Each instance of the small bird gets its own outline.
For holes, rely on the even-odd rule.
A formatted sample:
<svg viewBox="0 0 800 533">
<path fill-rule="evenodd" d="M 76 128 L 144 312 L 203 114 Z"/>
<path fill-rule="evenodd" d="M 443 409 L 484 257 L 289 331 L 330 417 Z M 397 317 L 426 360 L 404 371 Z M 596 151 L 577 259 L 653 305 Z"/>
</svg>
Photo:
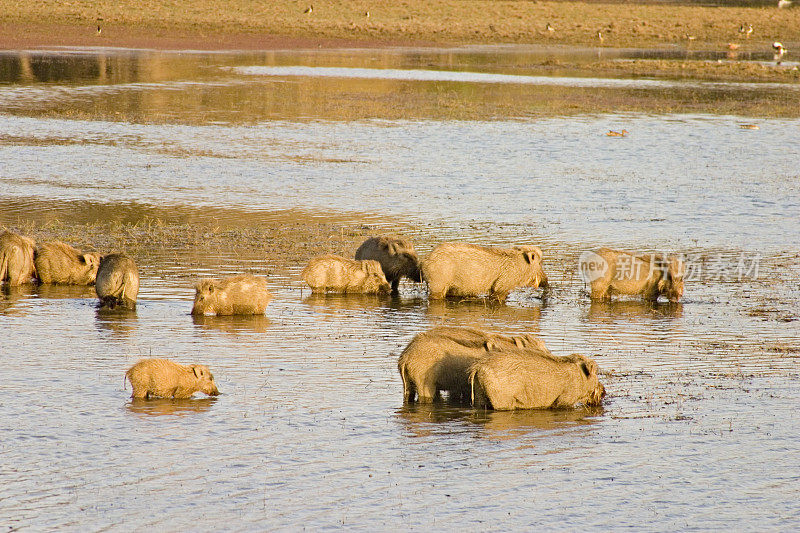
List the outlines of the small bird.
<svg viewBox="0 0 800 533">
<path fill-rule="evenodd" d="M 604 42 L 604 38 L 602 32 L 603 31 L 598 31 L 597 34 L 597 36 L 599 40 L 601 43 Z"/>
<path fill-rule="evenodd" d="M 555 32 L 555 28 L 548 22 L 546 25 L 546 30 L 549 32 Z"/>
<path fill-rule="evenodd" d="M 609 130 L 606 134 L 606 136 L 613 137 L 626 137 L 629 132 L 624 129 L 620 131 Z"/>
<path fill-rule="evenodd" d="M 313 11 L 313 5 L 309 5 L 304 11 L 303 13 L 306 14 L 311 14 Z"/>
<path fill-rule="evenodd" d="M 783 46 L 782 43 L 776 41 L 772 45 L 773 51 L 774 49 L 774 54 L 773 59 L 776 61 L 777 65 L 780 65 L 782 61 L 782 58 L 787 51 Z"/>
<path fill-rule="evenodd" d="M 370 12 L 368 11 L 365 12 L 365 17 L 368 18 L 370 17 Z"/>
<path fill-rule="evenodd" d="M 752 24 L 742 24 L 739 29 L 739 33 L 744 34 L 745 34 L 746 38 L 749 38 L 751 34 L 752 34 L 754 30 L 753 29 Z"/>
<path fill-rule="evenodd" d="M 102 30 L 100 23 L 101 22 L 103 21 L 103 18 L 96 18 L 98 25 L 97 23 L 96 34 L 101 36 Z"/>
<path fill-rule="evenodd" d="M 780 9 L 784 8 L 788 8 L 792 5 L 792 1 L 790 0 L 779 0 L 777 6 Z"/>
</svg>

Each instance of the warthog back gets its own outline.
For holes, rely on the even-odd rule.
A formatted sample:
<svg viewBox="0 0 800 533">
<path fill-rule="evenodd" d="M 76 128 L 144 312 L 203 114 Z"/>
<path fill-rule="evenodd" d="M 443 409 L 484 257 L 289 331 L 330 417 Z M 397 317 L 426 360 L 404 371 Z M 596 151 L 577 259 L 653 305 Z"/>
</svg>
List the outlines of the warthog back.
<svg viewBox="0 0 800 533">
<path fill-rule="evenodd" d="M 368 238 L 357 250 L 355 256 L 355 260 L 373 260 L 378 261 L 387 280 L 391 284 L 392 292 L 397 292 L 401 277 L 406 277 L 416 282 L 422 281 L 418 257 L 411 242 L 403 237 L 386 236 Z"/>
<path fill-rule="evenodd" d="M 132 398 L 164 397 L 169 398 L 189 398 L 196 392 L 202 392 L 209 395 L 215 395 L 219 394 L 213 375 L 206 366 L 196 364 L 185 366 L 166 359 L 153 358 L 140 361 L 131 367 L 125 374 L 133 389 Z"/>
<path fill-rule="evenodd" d="M 272 297 L 265 278 L 251 275 L 239 275 L 219 280 L 203 280 L 196 285 L 196 293 L 192 313 L 196 315 L 243 315 L 264 314 L 266 308 Z"/>
<path fill-rule="evenodd" d="M 0 283 L 6 282 L 10 285 L 15 286 L 31 282 L 36 276 L 34 253 L 35 244 L 32 239 L 10 232 L 0 232 Z"/>
<path fill-rule="evenodd" d="M 83 285 L 92 285 L 95 281 L 101 258 L 99 253 L 82 253 L 71 246 L 61 242 L 51 242 L 39 245 L 35 252 L 35 264 L 39 280 L 44 283 Z"/>
<path fill-rule="evenodd" d="M 302 279 L 311 287 L 313 292 L 366 293 L 388 292 L 390 287 L 378 262 L 371 260 L 358 261 L 331 254 L 312 258 L 301 274 Z"/>
<path fill-rule="evenodd" d="M 655 301 L 661 294 L 675 303 L 683 296 L 685 267 L 682 257 L 675 255 L 653 254 L 633 254 L 628 252 L 606 248 L 602 248 L 594 252 L 586 252 L 590 257 L 593 268 L 590 272 L 582 272 L 586 280 L 590 283 L 591 299 L 596 300 L 610 300 L 613 294 L 641 296 L 644 300 Z M 581 263 L 582 271 L 587 264 Z M 586 260 L 583 255 L 581 261 Z"/>
<path fill-rule="evenodd" d="M 139 276 L 135 262 L 129 257 L 123 254 L 109 254 L 102 258 L 97 274 L 95 288 L 102 306 L 112 308 L 119 306 L 134 310 L 139 289 Z"/>
<path fill-rule="evenodd" d="M 606 389 L 598 382 L 598 367 L 594 361 L 579 354 L 561 357 L 521 351 L 495 352 L 473 364 L 469 372 L 469 379 L 472 391 L 472 402 L 475 407 L 502 410 L 571 407 L 578 403 L 589 405 L 600 405 Z"/>
<path fill-rule="evenodd" d="M 452 242 L 439 244 L 422 263 L 422 274 L 429 287 L 431 299 L 440 299 L 449 296 L 476 296 L 487 295 L 501 301 L 505 300 L 509 292 L 519 287 L 546 285 L 547 278 L 543 270 L 541 249 L 535 246 L 520 246 L 512 248 L 502 248 Z"/>
<path fill-rule="evenodd" d="M 469 374 L 470 366 L 493 351 L 512 350 L 543 350 L 549 354 L 542 341 L 528 334 L 509 336 L 487 332 L 474 328 L 465 327 L 437 326 L 415 336 L 401 354 L 398 360 L 398 368 L 403 384 L 405 401 L 410 402 L 415 400 L 421 403 L 429 403 L 439 396 L 439 391 L 447 391 L 451 399 L 468 402 L 470 397 Z"/>
</svg>

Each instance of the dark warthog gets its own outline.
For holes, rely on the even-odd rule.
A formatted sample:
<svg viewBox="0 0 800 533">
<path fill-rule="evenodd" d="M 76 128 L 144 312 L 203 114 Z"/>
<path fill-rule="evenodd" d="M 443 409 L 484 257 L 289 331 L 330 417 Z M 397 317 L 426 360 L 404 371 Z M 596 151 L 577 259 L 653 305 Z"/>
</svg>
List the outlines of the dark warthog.
<svg viewBox="0 0 800 533">
<path fill-rule="evenodd" d="M 101 254 L 92 252 L 82 253 L 71 246 L 61 242 L 51 242 L 38 245 L 35 251 L 35 265 L 39 280 L 43 283 L 78 285 L 90 285 L 95 283 L 97 272 L 101 258 Z"/>
<path fill-rule="evenodd" d="M 547 278 L 543 270 L 541 249 L 535 246 L 518 246 L 511 248 L 492 247 L 453 242 L 437 245 L 426 260 L 422 261 L 422 273 L 430 288 L 430 298 L 439 299 L 449 296 L 477 296 L 486 294 L 500 301 L 504 301 L 510 291 L 518 287 L 537 287 L 547 285 Z"/>
<path fill-rule="evenodd" d="M 169 398 L 189 398 L 196 392 L 202 392 L 213 396 L 219 394 L 213 375 L 206 366 L 193 364 L 188 366 L 181 365 L 166 359 L 153 358 L 139 361 L 126 372 L 125 376 L 131 384 L 133 390 L 132 398 L 164 397 Z"/>
<path fill-rule="evenodd" d="M 192 313 L 196 315 L 247 315 L 264 314 L 266 307 L 273 297 L 268 289 L 267 282 L 264 278 L 251 275 L 239 275 L 219 280 L 215 279 L 203 280 L 196 285 L 196 293 Z"/>
<path fill-rule="evenodd" d="M 416 282 L 422 281 L 418 257 L 411 242 L 401 237 L 381 236 L 368 238 L 357 250 L 355 254 L 355 260 L 375 260 L 380 263 L 384 274 L 392 289 L 392 293 L 397 293 L 400 278 L 404 276 Z"/>
<path fill-rule="evenodd" d="M 475 362 L 469 369 L 469 381 L 472 391 L 472 404 L 478 408 L 501 410 L 572 407 L 579 402 L 585 405 L 600 405 L 605 395 L 605 388 L 598 382 L 598 367 L 594 361 L 579 354 L 560 357 L 548 354 L 519 350 L 509 350 L 493 353 Z"/>
<path fill-rule="evenodd" d="M 449 397 L 466 403 L 470 400 L 469 375 L 469 368 L 476 361 L 488 355 L 491 351 L 504 350 L 529 350 L 533 353 L 549 353 L 541 340 L 529 334 L 511 336 L 489 333 L 478 329 L 444 326 L 439 326 L 418 334 L 414 337 L 401 354 L 398 361 L 398 369 L 404 386 L 404 401 L 409 402 L 416 400 L 421 403 L 430 403 L 439 395 L 439 391 L 448 391 Z"/>
<path fill-rule="evenodd" d="M 580 268 L 585 280 L 590 283 L 591 296 L 592 300 L 610 300 L 613 294 L 638 295 L 649 301 L 656 301 L 661 294 L 673 302 L 679 301 L 684 291 L 684 283 L 685 265 L 681 256 L 660 254 L 643 254 L 639 255 L 607 248 L 602 248 L 594 252 L 587 252 L 581 255 Z"/>
<path fill-rule="evenodd" d="M 11 287 L 31 282 L 36 276 L 34 257 L 35 242 L 31 239 L 11 232 L 5 231 L 0 234 L 0 283 L 7 282 Z"/>
<path fill-rule="evenodd" d="M 301 274 L 303 280 L 311 287 L 313 292 L 366 293 L 388 292 L 390 287 L 378 262 L 371 260 L 358 261 L 331 254 L 312 258 Z"/>
<path fill-rule="evenodd" d="M 96 278 L 95 289 L 102 307 L 114 308 L 120 306 L 131 310 L 135 309 L 139 286 L 139 276 L 135 262 L 129 257 L 123 254 L 110 254 L 102 257 Z"/>
</svg>

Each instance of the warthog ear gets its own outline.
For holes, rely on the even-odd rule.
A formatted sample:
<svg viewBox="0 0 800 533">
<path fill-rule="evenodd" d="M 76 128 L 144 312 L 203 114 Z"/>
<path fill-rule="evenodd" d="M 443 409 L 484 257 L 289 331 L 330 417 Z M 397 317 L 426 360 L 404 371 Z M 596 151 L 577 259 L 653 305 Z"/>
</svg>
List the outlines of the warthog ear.
<svg viewBox="0 0 800 533">
<path fill-rule="evenodd" d="M 496 346 L 492 340 L 486 340 L 483 345 L 484 349 L 488 352 L 492 351 L 492 350 L 496 349 Z"/>
<path fill-rule="evenodd" d="M 594 372 L 596 374 L 598 370 L 597 364 L 593 361 L 583 361 L 578 364 L 581 370 L 587 378 L 591 376 Z"/>
<path fill-rule="evenodd" d="M 393 242 L 389 242 L 387 246 L 387 250 L 390 255 L 395 255 L 399 252 L 398 249 L 397 243 Z"/>
<path fill-rule="evenodd" d="M 204 373 L 202 368 L 196 365 L 192 365 L 192 367 L 191 367 L 196 378 L 200 379 L 203 375 L 203 373 Z"/>
</svg>

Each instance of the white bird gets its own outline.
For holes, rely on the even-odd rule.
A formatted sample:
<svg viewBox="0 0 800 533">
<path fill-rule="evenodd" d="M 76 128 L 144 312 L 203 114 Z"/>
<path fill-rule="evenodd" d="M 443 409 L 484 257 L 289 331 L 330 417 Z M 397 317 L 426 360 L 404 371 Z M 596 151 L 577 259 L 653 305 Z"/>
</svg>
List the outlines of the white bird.
<svg viewBox="0 0 800 533">
<path fill-rule="evenodd" d="M 313 11 L 313 5 L 309 5 L 309 7 L 304 10 L 304 14 L 311 14 Z"/>
<path fill-rule="evenodd" d="M 774 54 L 773 59 L 776 61 L 777 65 L 780 65 L 782 60 L 783 55 L 788 51 L 783 47 L 782 43 L 776 41 L 771 45 L 775 53 Z"/>
<path fill-rule="evenodd" d="M 555 32 L 555 28 L 548 22 L 546 25 L 546 30 L 549 32 Z"/>
<path fill-rule="evenodd" d="M 791 6 L 792 2 L 791 0 L 779 0 L 778 3 L 778 8 L 787 8 Z"/>
</svg>

